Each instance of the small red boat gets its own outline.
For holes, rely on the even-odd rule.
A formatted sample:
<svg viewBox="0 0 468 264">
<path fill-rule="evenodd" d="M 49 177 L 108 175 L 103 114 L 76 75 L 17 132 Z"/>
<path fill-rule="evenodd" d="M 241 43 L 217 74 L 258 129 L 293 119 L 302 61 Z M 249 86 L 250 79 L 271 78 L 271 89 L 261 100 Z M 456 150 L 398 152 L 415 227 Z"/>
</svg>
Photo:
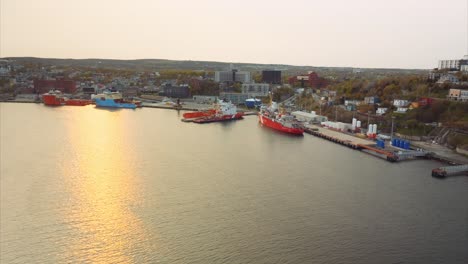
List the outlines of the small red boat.
<svg viewBox="0 0 468 264">
<path fill-rule="evenodd" d="M 259 122 L 263 125 L 276 130 L 287 133 L 297 135 L 303 135 L 304 131 L 303 127 L 293 116 L 285 114 L 281 114 L 277 113 L 274 106 L 269 108 L 264 108 L 260 111 L 259 116 Z"/>
</svg>

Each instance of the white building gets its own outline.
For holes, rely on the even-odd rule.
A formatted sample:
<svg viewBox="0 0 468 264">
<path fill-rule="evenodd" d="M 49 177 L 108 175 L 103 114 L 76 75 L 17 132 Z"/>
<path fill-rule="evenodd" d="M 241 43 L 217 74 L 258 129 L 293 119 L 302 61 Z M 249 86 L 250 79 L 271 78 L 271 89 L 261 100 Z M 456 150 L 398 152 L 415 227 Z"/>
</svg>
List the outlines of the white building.
<svg viewBox="0 0 468 264">
<path fill-rule="evenodd" d="M 460 60 L 441 60 L 440 59 L 438 68 L 439 70 L 442 69 L 460 69 Z"/>
<path fill-rule="evenodd" d="M 449 92 L 448 97 L 450 100 L 459 101 L 465 102 L 468 101 L 468 90 L 454 89 L 450 89 Z"/>
<path fill-rule="evenodd" d="M 346 106 L 351 105 L 359 106 L 361 103 L 361 101 L 355 100 L 345 100 L 345 104 Z"/>
<path fill-rule="evenodd" d="M 396 107 L 404 107 L 408 106 L 410 102 L 407 100 L 403 100 L 397 99 L 393 101 L 393 105 Z"/>
<path fill-rule="evenodd" d="M 304 122 L 317 123 L 329 121 L 328 120 L 326 116 L 323 116 L 317 115 L 315 111 L 309 112 L 311 113 L 300 111 L 295 111 L 290 114 L 292 115 L 299 121 Z"/>
<path fill-rule="evenodd" d="M 444 76 L 443 74 L 437 82 L 438 84 L 449 83 L 459 83 L 459 81 L 457 77 L 451 74 L 445 74 Z"/>
<path fill-rule="evenodd" d="M 408 110 L 408 108 L 404 107 L 398 107 L 396 111 L 396 113 L 406 113 Z"/>
<path fill-rule="evenodd" d="M 388 110 L 388 108 L 379 108 L 381 107 L 377 108 L 376 113 L 376 115 L 381 115 L 385 114 Z"/>
<path fill-rule="evenodd" d="M 438 69 L 450 69 L 461 70 L 465 70 L 467 69 L 466 65 L 468 65 L 468 55 L 465 55 L 462 59 L 456 60 L 440 60 Z"/>
<path fill-rule="evenodd" d="M 243 84 L 242 85 L 242 93 L 247 94 L 249 94 L 250 97 L 263 97 L 268 96 L 270 89 L 270 85 L 266 83 L 245 83 Z"/>
<path fill-rule="evenodd" d="M 231 71 L 216 71 L 215 74 L 215 81 L 218 82 L 233 82 L 250 83 L 251 81 L 251 76 L 250 72 L 233 70 Z"/>
</svg>

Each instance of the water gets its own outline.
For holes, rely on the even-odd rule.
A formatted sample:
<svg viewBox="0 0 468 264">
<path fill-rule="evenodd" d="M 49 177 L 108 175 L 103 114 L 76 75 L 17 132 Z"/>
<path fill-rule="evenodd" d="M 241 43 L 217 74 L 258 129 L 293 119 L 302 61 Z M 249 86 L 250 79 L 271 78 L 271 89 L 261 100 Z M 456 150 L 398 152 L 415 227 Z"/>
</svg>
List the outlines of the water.
<svg viewBox="0 0 468 264">
<path fill-rule="evenodd" d="M 0 263 L 300 263 L 468 263 L 468 177 L 462 176 L 438 180 L 430 176 L 430 170 L 442 164 L 423 160 L 393 164 L 308 135 L 293 138 L 259 126 L 255 116 L 231 123 L 196 124 L 180 122 L 182 113 L 162 109 L 112 110 L 96 109 L 92 106 L 52 108 L 34 104 L 4 104 L 0 105 L 1 158 L 0 206 Z"/>
</svg>

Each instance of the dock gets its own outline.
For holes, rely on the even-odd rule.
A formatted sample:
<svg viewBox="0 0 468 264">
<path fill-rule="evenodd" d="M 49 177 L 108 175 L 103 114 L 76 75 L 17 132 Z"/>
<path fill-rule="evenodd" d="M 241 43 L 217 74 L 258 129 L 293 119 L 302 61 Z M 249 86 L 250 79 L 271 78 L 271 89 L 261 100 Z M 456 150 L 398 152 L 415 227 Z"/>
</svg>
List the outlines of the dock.
<svg viewBox="0 0 468 264">
<path fill-rule="evenodd" d="M 436 168 L 432 170 L 432 175 L 433 177 L 444 178 L 450 176 L 460 175 L 467 174 L 468 172 L 468 165 L 459 165 L 455 166 L 449 166 Z"/>
<path fill-rule="evenodd" d="M 310 126 L 306 126 L 304 132 L 311 135 L 318 137 L 349 148 L 361 151 L 386 160 L 390 162 L 394 162 L 413 159 L 418 158 L 426 158 L 430 157 L 430 152 L 424 151 L 405 150 L 394 148 L 389 146 L 388 149 L 384 149 L 376 146 L 376 145 L 373 141 L 357 137 L 341 132 L 323 128 L 315 128 Z"/>
</svg>

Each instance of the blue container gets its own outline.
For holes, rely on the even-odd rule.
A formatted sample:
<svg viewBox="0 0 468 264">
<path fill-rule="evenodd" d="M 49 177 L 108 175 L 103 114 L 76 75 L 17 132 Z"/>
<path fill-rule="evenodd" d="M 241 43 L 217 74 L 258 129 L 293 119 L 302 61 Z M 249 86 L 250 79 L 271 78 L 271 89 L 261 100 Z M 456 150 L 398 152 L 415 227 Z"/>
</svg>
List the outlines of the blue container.
<svg viewBox="0 0 468 264">
<path fill-rule="evenodd" d="M 396 140 L 394 137 L 392 140 L 392 146 L 396 146 Z"/>
<path fill-rule="evenodd" d="M 409 150 L 410 144 L 408 141 L 405 141 L 404 149 Z"/>
<path fill-rule="evenodd" d="M 405 141 L 400 139 L 399 144 L 399 148 L 404 148 L 404 145 Z"/>
<path fill-rule="evenodd" d="M 399 147 L 400 141 L 401 140 L 397 139 L 395 141 L 395 145 L 393 146 L 398 147 Z"/>
</svg>

